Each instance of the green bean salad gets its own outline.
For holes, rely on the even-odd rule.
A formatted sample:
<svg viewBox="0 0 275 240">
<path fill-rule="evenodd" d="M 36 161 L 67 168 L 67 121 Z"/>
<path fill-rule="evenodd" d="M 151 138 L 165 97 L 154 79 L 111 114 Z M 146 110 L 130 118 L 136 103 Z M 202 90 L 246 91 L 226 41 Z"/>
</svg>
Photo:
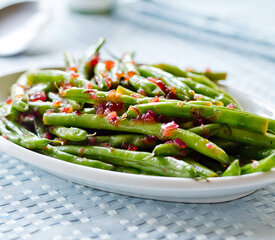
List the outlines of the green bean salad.
<svg viewBox="0 0 275 240">
<path fill-rule="evenodd" d="M 25 72 L 11 88 L 10 97 L 0 105 L 0 132 L 3 138 L 33 151 L 65 161 L 90 167 L 135 174 L 189 178 L 201 178 L 235 176 L 257 172 L 270 171 L 275 165 L 275 120 L 266 118 L 244 111 L 237 100 L 220 88 L 217 82 L 226 79 L 226 74 L 211 71 L 199 72 L 192 69 L 183 69 L 164 63 L 147 65 L 135 63 L 133 53 L 124 54 L 121 58 L 112 57 L 109 61 L 100 57 L 100 51 L 106 39 L 99 39 L 97 43 L 90 47 L 79 61 L 75 60 L 69 52 L 65 53 L 65 68 L 61 70 L 50 69 Z"/>
</svg>

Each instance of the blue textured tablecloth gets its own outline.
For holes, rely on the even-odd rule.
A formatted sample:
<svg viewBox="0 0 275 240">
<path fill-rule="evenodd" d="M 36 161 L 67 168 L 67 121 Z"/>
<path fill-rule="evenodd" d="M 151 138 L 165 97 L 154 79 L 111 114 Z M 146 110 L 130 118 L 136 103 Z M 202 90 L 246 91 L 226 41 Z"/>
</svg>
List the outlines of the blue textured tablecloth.
<svg viewBox="0 0 275 240">
<path fill-rule="evenodd" d="M 61 0 L 54 8 L 52 21 L 26 53 L 19 56 L 7 58 L 0 58 L 0 74 L 37 66 L 63 65 L 62 52 L 69 49 L 77 56 L 99 37 L 104 36 L 109 39 L 107 47 L 114 55 L 119 55 L 128 50 L 136 50 L 138 61 L 151 62 L 162 60 L 199 69 L 209 68 L 229 72 L 228 84 L 254 95 L 267 104 L 274 104 L 275 94 L 274 59 L 275 55 L 274 46 L 275 32 L 273 27 L 275 19 L 273 12 L 275 5 L 272 1 L 222 1 L 197 1 L 181 3 L 176 9 L 182 8 L 180 15 L 176 10 L 173 18 L 173 10 L 165 11 L 144 1 L 140 3 L 128 3 L 111 16 L 91 15 L 80 15 L 68 12 Z M 275 185 L 269 186 L 239 200 L 218 204 L 193 204 L 171 203 L 129 197 L 92 189 L 63 180 L 14 158 L 4 153 L 0 153 L 0 239 L 151 239 L 195 239 L 199 240 L 210 239 L 274 239 L 275 229 Z M 173 3 L 178 5 L 180 0 Z M 160 4 L 167 4 L 164 0 Z"/>
</svg>

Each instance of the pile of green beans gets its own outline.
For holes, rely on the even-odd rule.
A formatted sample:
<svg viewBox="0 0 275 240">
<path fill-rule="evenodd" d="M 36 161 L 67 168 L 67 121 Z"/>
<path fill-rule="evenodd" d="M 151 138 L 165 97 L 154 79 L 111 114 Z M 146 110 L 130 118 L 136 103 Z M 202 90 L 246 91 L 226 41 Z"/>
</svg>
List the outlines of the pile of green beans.
<svg viewBox="0 0 275 240">
<path fill-rule="evenodd" d="M 0 103 L 0 132 L 3 137 L 16 144 L 42 154 L 75 164 L 125 173 L 186 178 L 202 178 L 236 176 L 258 172 L 270 171 L 275 165 L 275 120 L 266 118 L 243 111 L 239 102 L 219 87 L 218 81 L 226 79 L 226 73 L 186 70 L 165 63 L 145 65 L 138 64 L 133 60 L 134 53 L 124 54 L 122 58 L 102 59 L 100 51 L 106 40 L 101 37 L 96 44 L 91 46 L 78 62 L 69 52 L 65 53 L 65 70 L 45 70 L 29 71 L 23 74 L 11 88 L 10 96 L 5 103 Z"/>
</svg>

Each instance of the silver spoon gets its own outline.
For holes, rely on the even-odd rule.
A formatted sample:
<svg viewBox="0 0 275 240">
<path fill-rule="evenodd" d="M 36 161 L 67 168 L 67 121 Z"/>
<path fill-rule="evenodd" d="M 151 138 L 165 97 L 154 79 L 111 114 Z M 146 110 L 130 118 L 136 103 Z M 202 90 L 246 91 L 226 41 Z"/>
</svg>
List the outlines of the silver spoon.
<svg viewBox="0 0 275 240">
<path fill-rule="evenodd" d="M 49 14 L 48 9 L 44 7 L 43 1 L 41 2 L 28 0 L 22 1 L 23 0 L 14 2 L 1 8 L 0 9 L 0 56 L 10 56 L 18 54 L 25 51 L 39 33 L 49 18 Z"/>
</svg>

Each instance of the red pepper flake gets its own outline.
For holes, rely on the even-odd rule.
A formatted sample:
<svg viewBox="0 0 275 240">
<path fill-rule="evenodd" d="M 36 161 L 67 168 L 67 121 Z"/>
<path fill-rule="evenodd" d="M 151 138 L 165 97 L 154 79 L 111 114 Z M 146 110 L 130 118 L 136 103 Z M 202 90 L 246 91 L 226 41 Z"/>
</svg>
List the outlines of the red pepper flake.
<svg viewBox="0 0 275 240">
<path fill-rule="evenodd" d="M 132 151 L 136 151 L 139 149 L 134 145 L 130 144 L 128 145 L 124 143 L 123 143 L 121 147 L 124 149 Z"/>
<path fill-rule="evenodd" d="M 206 147 L 211 150 L 213 147 L 214 149 L 214 145 L 210 142 L 206 144 Z"/>
<path fill-rule="evenodd" d="M 87 87 L 89 88 L 87 89 L 93 89 L 93 84 L 91 83 L 89 83 Z"/>
<path fill-rule="evenodd" d="M 46 146 L 41 149 L 45 149 L 49 146 Z"/>
<path fill-rule="evenodd" d="M 150 103 L 157 102 L 159 102 L 159 98 L 157 96 L 149 100 Z"/>
<path fill-rule="evenodd" d="M 109 143 L 105 142 L 106 143 L 102 143 L 101 146 L 106 147 L 110 147 L 108 148 L 112 147 Z"/>
<path fill-rule="evenodd" d="M 51 140 L 52 138 L 49 132 L 47 132 L 49 131 L 45 132 L 44 137 L 45 138 Z"/>
<path fill-rule="evenodd" d="M 64 107 L 60 108 L 60 111 L 64 113 L 72 113 L 73 112 L 73 108 L 70 106 L 66 107 Z"/>
<path fill-rule="evenodd" d="M 210 67 L 209 69 L 208 67 L 205 71 L 206 73 L 210 73 L 211 71 Z"/>
<path fill-rule="evenodd" d="M 116 125 L 117 123 L 118 117 L 116 112 L 114 111 L 110 113 L 109 113 L 106 118 L 110 124 Z"/>
<path fill-rule="evenodd" d="M 252 168 L 257 168 L 259 165 L 259 161 L 255 160 L 252 160 Z"/>
<path fill-rule="evenodd" d="M 71 83 L 68 82 L 63 84 L 60 86 L 60 88 L 65 89 L 70 89 L 75 86 Z"/>
<path fill-rule="evenodd" d="M 81 157 L 82 157 L 85 151 L 85 149 L 86 148 L 82 147 L 78 150 L 78 156 Z"/>
<path fill-rule="evenodd" d="M 113 102 L 118 102 L 120 98 L 122 95 L 121 93 L 117 93 L 116 90 L 112 89 L 114 90 L 109 91 L 108 95 L 107 93 L 107 99 L 105 100 Z"/>
<path fill-rule="evenodd" d="M 75 116 L 76 115 L 78 116 L 82 114 L 82 112 L 78 110 L 76 110 L 75 112 Z"/>
<path fill-rule="evenodd" d="M 105 80 L 106 86 L 107 84 L 108 89 L 110 89 L 112 85 L 112 79 L 110 78 L 106 78 Z"/>
<path fill-rule="evenodd" d="M 154 83 L 165 93 L 169 92 L 168 91 L 167 87 L 165 85 L 161 80 L 162 79 L 157 79 L 153 77 L 148 77 L 147 80 Z"/>
<path fill-rule="evenodd" d="M 122 72 L 118 72 L 120 73 L 116 73 L 116 75 L 118 79 L 119 81 L 120 79 L 125 77 L 125 74 Z"/>
<path fill-rule="evenodd" d="M 202 99 L 204 97 L 202 95 L 196 94 L 195 97 L 196 100 Z"/>
<path fill-rule="evenodd" d="M 23 94 L 19 94 L 15 96 L 15 99 L 19 99 L 24 97 L 24 95 Z"/>
<path fill-rule="evenodd" d="M 173 121 L 165 124 L 163 124 L 161 126 L 161 132 L 163 136 L 168 137 L 172 135 L 175 130 L 179 128 L 179 125 L 177 124 Z"/>
<path fill-rule="evenodd" d="M 145 122 L 151 123 L 149 122 L 154 122 L 155 120 L 156 115 L 155 114 L 152 110 L 148 110 L 145 114 L 143 114 L 138 118 L 140 119 Z"/>
<path fill-rule="evenodd" d="M 7 105 L 8 103 L 8 105 L 12 103 L 12 99 L 11 98 L 7 98 L 6 103 Z"/>
<path fill-rule="evenodd" d="M 146 135 L 148 136 L 144 137 L 143 141 L 142 139 L 143 143 L 148 144 L 154 143 L 154 142 L 158 140 L 159 139 L 155 136 L 151 135 Z"/>
<path fill-rule="evenodd" d="M 71 67 L 67 69 L 69 70 L 67 71 L 71 71 L 77 73 L 75 72 L 79 72 L 78 71 L 77 67 Z"/>
<path fill-rule="evenodd" d="M 130 96 L 135 98 L 139 98 L 140 97 L 136 94 L 131 94 Z"/>
<path fill-rule="evenodd" d="M 60 106 L 62 102 L 57 100 L 53 100 L 53 106 L 57 108 L 60 107 Z"/>
<path fill-rule="evenodd" d="M 174 142 L 179 148 L 183 148 L 183 149 L 187 147 L 186 143 L 184 143 L 181 139 L 177 138 L 174 140 Z"/>
<path fill-rule="evenodd" d="M 73 78 L 74 79 L 79 77 L 79 74 L 73 73 L 71 73 L 71 78 Z"/>
<path fill-rule="evenodd" d="M 127 74 L 129 78 L 133 77 L 136 73 L 133 71 L 129 71 Z"/>
<path fill-rule="evenodd" d="M 187 67 L 186 70 L 188 72 L 193 72 L 193 68 Z"/>
<path fill-rule="evenodd" d="M 54 109 L 47 109 L 45 113 L 49 114 L 54 113 Z M 39 112 L 39 114 L 40 114 L 40 113 Z"/>
<path fill-rule="evenodd" d="M 92 66 L 93 67 L 97 65 L 100 59 L 99 54 L 98 52 L 97 54 L 96 54 L 91 58 L 90 63 Z"/>
<path fill-rule="evenodd" d="M 176 87 L 172 86 L 171 85 L 170 90 L 175 96 L 177 91 Z"/>
<path fill-rule="evenodd" d="M 6 135 L 2 134 L 2 137 L 6 139 L 8 139 L 8 137 Z"/>
<path fill-rule="evenodd" d="M 108 71 L 112 71 L 110 70 L 114 67 L 115 63 L 112 61 L 111 60 L 103 62 L 105 63 L 105 66 Z"/>
<path fill-rule="evenodd" d="M 146 94 L 144 90 L 145 89 L 138 89 L 137 92 L 142 95 L 145 96 L 146 96 Z"/>
<path fill-rule="evenodd" d="M 38 101 L 42 101 L 45 102 L 46 100 L 46 95 L 44 91 L 41 91 L 41 92 L 30 95 L 29 100 L 34 102 Z"/>
<path fill-rule="evenodd" d="M 235 106 L 231 103 L 226 106 L 226 107 L 231 109 L 235 109 Z"/>
</svg>

